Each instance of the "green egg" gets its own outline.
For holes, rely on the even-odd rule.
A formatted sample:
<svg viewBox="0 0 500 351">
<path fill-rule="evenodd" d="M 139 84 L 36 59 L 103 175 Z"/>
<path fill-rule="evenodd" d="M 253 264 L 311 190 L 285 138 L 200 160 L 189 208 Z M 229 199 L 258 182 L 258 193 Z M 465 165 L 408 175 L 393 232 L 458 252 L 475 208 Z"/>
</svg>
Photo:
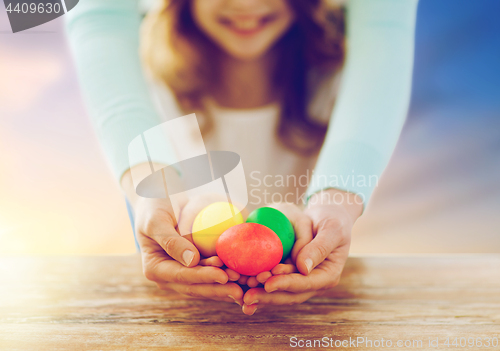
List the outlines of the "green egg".
<svg viewBox="0 0 500 351">
<path fill-rule="evenodd" d="M 257 223 L 266 226 L 275 232 L 278 236 L 283 246 L 283 254 L 281 262 L 283 262 L 289 255 L 295 242 L 295 233 L 292 224 L 284 214 L 278 210 L 268 207 L 262 207 L 255 210 L 248 216 L 246 223 Z"/>
</svg>

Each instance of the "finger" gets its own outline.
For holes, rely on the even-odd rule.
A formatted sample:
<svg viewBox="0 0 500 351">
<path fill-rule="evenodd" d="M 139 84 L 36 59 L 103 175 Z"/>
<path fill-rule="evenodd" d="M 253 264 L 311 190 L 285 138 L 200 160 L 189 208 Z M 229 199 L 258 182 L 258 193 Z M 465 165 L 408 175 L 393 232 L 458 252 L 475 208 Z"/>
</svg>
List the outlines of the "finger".
<svg viewBox="0 0 500 351">
<path fill-rule="evenodd" d="M 259 296 L 267 294 L 267 293 L 264 288 L 253 288 L 251 289 L 250 289 L 245 293 L 243 297 L 243 301 L 245 305 L 254 305 L 260 303 Z"/>
<path fill-rule="evenodd" d="M 240 274 L 228 268 L 226 268 L 225 271 L 228 276 L 229 281 L 238 281 L 240 277 Z"/>
<path fill-rule="evenodd" d="M 331 288 L 337 285 L 340 279 L 343 268 L 348 255 L 348 247 L 343 246 L 334 252 L 324 261 L 319 265 L 307 276 L 299 273 L 295 273 L 284 275 L 277 275 L 270 278 L 265 282 L 265 289 L 267 292 L 282 291 L 297 293 L 326 289 Z"/>
<path fill-rule="evenodd" d="M 315 237 L 301 249 L 297 255 L 295 263 L 299 271 L 303 274 L 307 275 L 330 254 L 333 250 L 339 246 L 346 237 L 343 232 L 345 230 L 335 218 L 330 218 L 317 218 L 316 221 L 313 217 L 313 222 L 319 223 L 313 229 L 316 233 Z"/>
<path fill-rule="evenodd" d="M 328 273 L 322 270 L 313 270 L 310 275 L 306 276 L 299 273 L 295 273 L 291 274 L 274 276 L 269 279 L 268 280 L 265 285 L 265 290 L 269 293 L 276 291 L 286 291 L 295 293 L 299 293 L 317 290 L 321 289 L 329 285 L 331 278 Z"/>
<path fill-rule="evenodd" d="M 187 235 L 182 235 L 182 237 L 186 239 L 192 243 L 194 244 L 194 241 L 192 237 L 192 234 L 185 234 Z"/>
<path fill-rule="evenodd" d="M 256 279 L 259 283 L 264 284 L 267 280 L 268 279 L 272 276 L 272 273 L 268 271 L 264 272 L 262 272 L 257 275 L 256 278 Z"/>
<path fill-rule="evenodd" d="M 293 223 L 295 231 L 296 239 L 290 255 L 294 263 L 296 262 L 297 256 L 301 249 L 306 245 L 313 240 L 312 220 L 303 213 L 302 212 L 301 215 L 297 217 Z"/>
<path fill-rule="evenodd" d="M 278 264 L 278 265 L 274 267 L 271 271 L 272 275 L 289 274 L 293 273 L 297 273 L 298 271 L 295 265 L 293 264 Z"/>
<path fill-rule="evenodd" d="M 221 259 L 217 256 L 213 256 L 208 258 L 207 258 L 199 261 L 199 265 L 205 266 L 222 267 L 224 264 Z"/>
<path fill-rule="evenodd" d="M 238 283 L 241 285 L 245 285 L 247 284 L 248 276 L 241 275 L 239 279 L 238 278 Z"/>
<path fill-rule="evenodd" d="M 185 267 L 176 261 L 167 258 L 159 259 L 155 257 L 152 259 L 144 258 L 145 265 L 144 269 L 147 279 L 157 282 L 171 282 L 187 284 L 212 283 L 226 284 L 228 280 L 227 274 L 221 269 L 216 267 L 206 266 Z"/>
<path fill-rule="evenodd" d="M 259 284 L 259 283 L 256 278 L 257 277 L 252 276 L 250 277 L 249 277 L 246 284 L 251 288 L 257 287 Z"/>
<path fill-rule="evenodd" d="M 160 216 L 149 220 L 149 223 L 146 227 L 146 232 L 143 232 L 144 235 L 142 240 L 149 238 L 153 240 L 161 246 L 161 247 L 170 257 L 188 267 L 192 267 L 198 264 L 200 259 L 200 255 L 197 249 L 193 243 L 184 237 L 181 236 L 175 229 L 171 221 L 165 219 Z"/>
<path fill-rule="evenodd" d="M 250 306 L 258 305 L 260 309 L 262 306 L 269 305 L 290 305 L 303 303 L 318 293 L 315 291 L 301 293 L 279 292 L 267 293 L 264 289 L 260 288 L 254 288 L 256 289 L 251 289 L 246 292 L 243 298 L 244 306 Z"/>
<path fill-rule="evenodd" d="M 159 284 L 162 289 L 171 289 L 188 296 L 200 298 L 206 298 L 222 300 L 230 302 L 235 302 L 241 305 L 243 304 L 243 291 L 236 283 L 229 283 L 224 285 L 214 284 L 187 284 L 169 283 Z"/>
<path fill-rule="evenodd" d="M 260 306 L 256 305 L 258 304 L 250 305 L 251 306 L 243 304 L 242 309 L 243 313 L 250 316 L 254 314 L 258 308 Z"/>
<path fill-rule="evenodd" d="M 290 221 L 294 229 L 295 235 L 295 242 L 290 255 L 294 263 L 298 254 L 303 247 L 313 239 L 312 222 L 309 216 L 296 206 L 283 206 L 282 204 L 270 205 L 281 211 Z"/>
</svg>

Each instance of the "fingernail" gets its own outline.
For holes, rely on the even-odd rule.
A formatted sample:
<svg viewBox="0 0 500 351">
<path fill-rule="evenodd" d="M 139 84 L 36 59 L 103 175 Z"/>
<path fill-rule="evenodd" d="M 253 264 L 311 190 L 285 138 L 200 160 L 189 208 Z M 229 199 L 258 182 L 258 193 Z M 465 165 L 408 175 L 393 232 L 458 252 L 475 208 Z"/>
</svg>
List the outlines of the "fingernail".
<svg viewBox="0 0 500 351">
<path fill-rule="evenodd" d="M 255 300 L 248 305 L 252 305 L 255 304 L 259 302 L 259 300 Z"/>
<path fill-rule="evenodd" d="M 216 280 L 214 281 L 220 284 L 225 284 L 225 283 L 219 280 Z"/>
<path fill-rule="evenodd" d="M 182 255 L 182 258 L 185 263 L 186 267 L 187 265 L 188 267 L 194 258 L 194 253 L 190 250 L 185 250 Z"/>
<path fill-rule="evenodd" d="M 252 315 L 256 312 L 257 308 L 253 309 L 255 310 L 249 315 Z"/>
<path fill-rule="evenodd" d="M 266 292 L 271 293 L 279 289 L 275 288 Z"/>
<path fill-rule="evenodd" d="M 233 296 L 229 295 L 227 296 L 232 299 L 240 306 L 242 306 Z"/>
<path fill-rule="evenodd" d="M 306 268 L 307 268 L 309 274 L 311 271 L 313 266 L 313 262 L 312 259 L 308 258 L 305 261 Z"/>
</svg>

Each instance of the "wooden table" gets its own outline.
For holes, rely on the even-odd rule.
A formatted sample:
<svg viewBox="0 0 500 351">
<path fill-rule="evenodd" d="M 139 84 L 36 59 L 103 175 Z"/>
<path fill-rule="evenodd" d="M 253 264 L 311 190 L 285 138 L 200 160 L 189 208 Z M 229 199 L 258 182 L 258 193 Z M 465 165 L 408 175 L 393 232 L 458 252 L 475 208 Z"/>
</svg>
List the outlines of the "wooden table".
<svg viewBox="0 0 500 351">
<path fill-rule="evenodd" d="M 0 257 L 0 350 L 148 350 L 164 348 L 170 350 L 282 350 L 301 349 L 299 342 L 328 340 L 329 349 L 341 348 L 361 350 L 420 349 L 500 350 L 500 346 L 486 348 L 487 338 L 500 341 L 500 255 L 455 255 L 451 256 L 398 256 L 350 257 L 340 284 L 326 295 L 297 306 L 276 306 L 257 311 L 253 316 L 245 316 L 236 304 L 187 298 L 172 292 L 160 291 L 142 276 L 140 260 L 138 256 L 92 257 Z M 474 347 L 460 347 L 460 342 L 472 341 L 474 337 Z M 429 340 L 434 342 L 439 341 L 439 348 L 429 347 Z M 451 345 L 456 338 L 458 347 Z M 450 348 L 445 345 L 448 337 Z"/>
</svg>

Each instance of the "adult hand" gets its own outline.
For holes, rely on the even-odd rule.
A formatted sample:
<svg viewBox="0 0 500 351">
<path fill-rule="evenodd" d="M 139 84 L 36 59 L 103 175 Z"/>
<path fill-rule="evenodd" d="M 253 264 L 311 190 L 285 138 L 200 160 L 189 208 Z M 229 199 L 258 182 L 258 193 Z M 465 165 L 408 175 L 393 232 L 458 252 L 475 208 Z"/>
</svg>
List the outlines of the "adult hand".
<svg viewBox="0 0 500 351">
<path fill-rule="evenodd" d="M 243 290 L 235 283 L 228 283 L 229 277 L 227 273 L 220 268 L 218 258 L 201 259 L 200 255 L 192 241 L 190 235 L 181 236 L 177 229 L 177 223 L 174 210 L 168 199 L 152 199 L 138 197 L 135 192 L 129 171 L 122 179 L 122 185 L 134 209 L 135 217 L 135 229 L 141 252 L 144 273 L 146 278 L 156 283 L 160 289 L 170 289 L 189 296 L 232 302 L 242 303 Z M 189 202 L 180 205 L 181 217 L 183 209 Z"/>
<path fill-rule="evenodd" d="M 263 277 L 256 276 L 256 280 L 267 278 L 264 282 L 264 288 L 252 288 L 245 293 L 244 298 L 243 312 L 250 315 L 263 306 L 268 305 L 289 305 L 301 303 L 314 296 L 319 295 L 338 284 L 344 266 L 348 256 L 351 239 L 351 233 L 354 222 L 362 213 L 362 201 L 357 195 L 334 189 L 330 189 L 313 195 L 304 211 L 293 205 L 279 204 L 274 206 L 287 216 L 293 224 L 296 234 L 296 242 L 292 251 L 290 264 L 280 264 L 273 268 L 270 276 Z"/>
<path fill-rule="evenodd" d="M 194 220 L 200 211 L 209 205 L 216 202 L 227 202 L 227 196 L 215 193 L 205 193 L 191 198 L 183 205 L 178 225 L 179 233 L 185 237 L 192 238 L 191 232 Z M 237 281 L 241 278 L 240 274 L 224 266 L 224 264 L 217 255 L 200 260 L 200 264 L 207 266 L 223 267 L 224 270 L 228 277 L 229 281 Z M 247 218 L 247 210 L 243 208 L 242 213 L 243 218 Z M 239 208 L 238 204 L 234 205 Z"/>
</svg>

